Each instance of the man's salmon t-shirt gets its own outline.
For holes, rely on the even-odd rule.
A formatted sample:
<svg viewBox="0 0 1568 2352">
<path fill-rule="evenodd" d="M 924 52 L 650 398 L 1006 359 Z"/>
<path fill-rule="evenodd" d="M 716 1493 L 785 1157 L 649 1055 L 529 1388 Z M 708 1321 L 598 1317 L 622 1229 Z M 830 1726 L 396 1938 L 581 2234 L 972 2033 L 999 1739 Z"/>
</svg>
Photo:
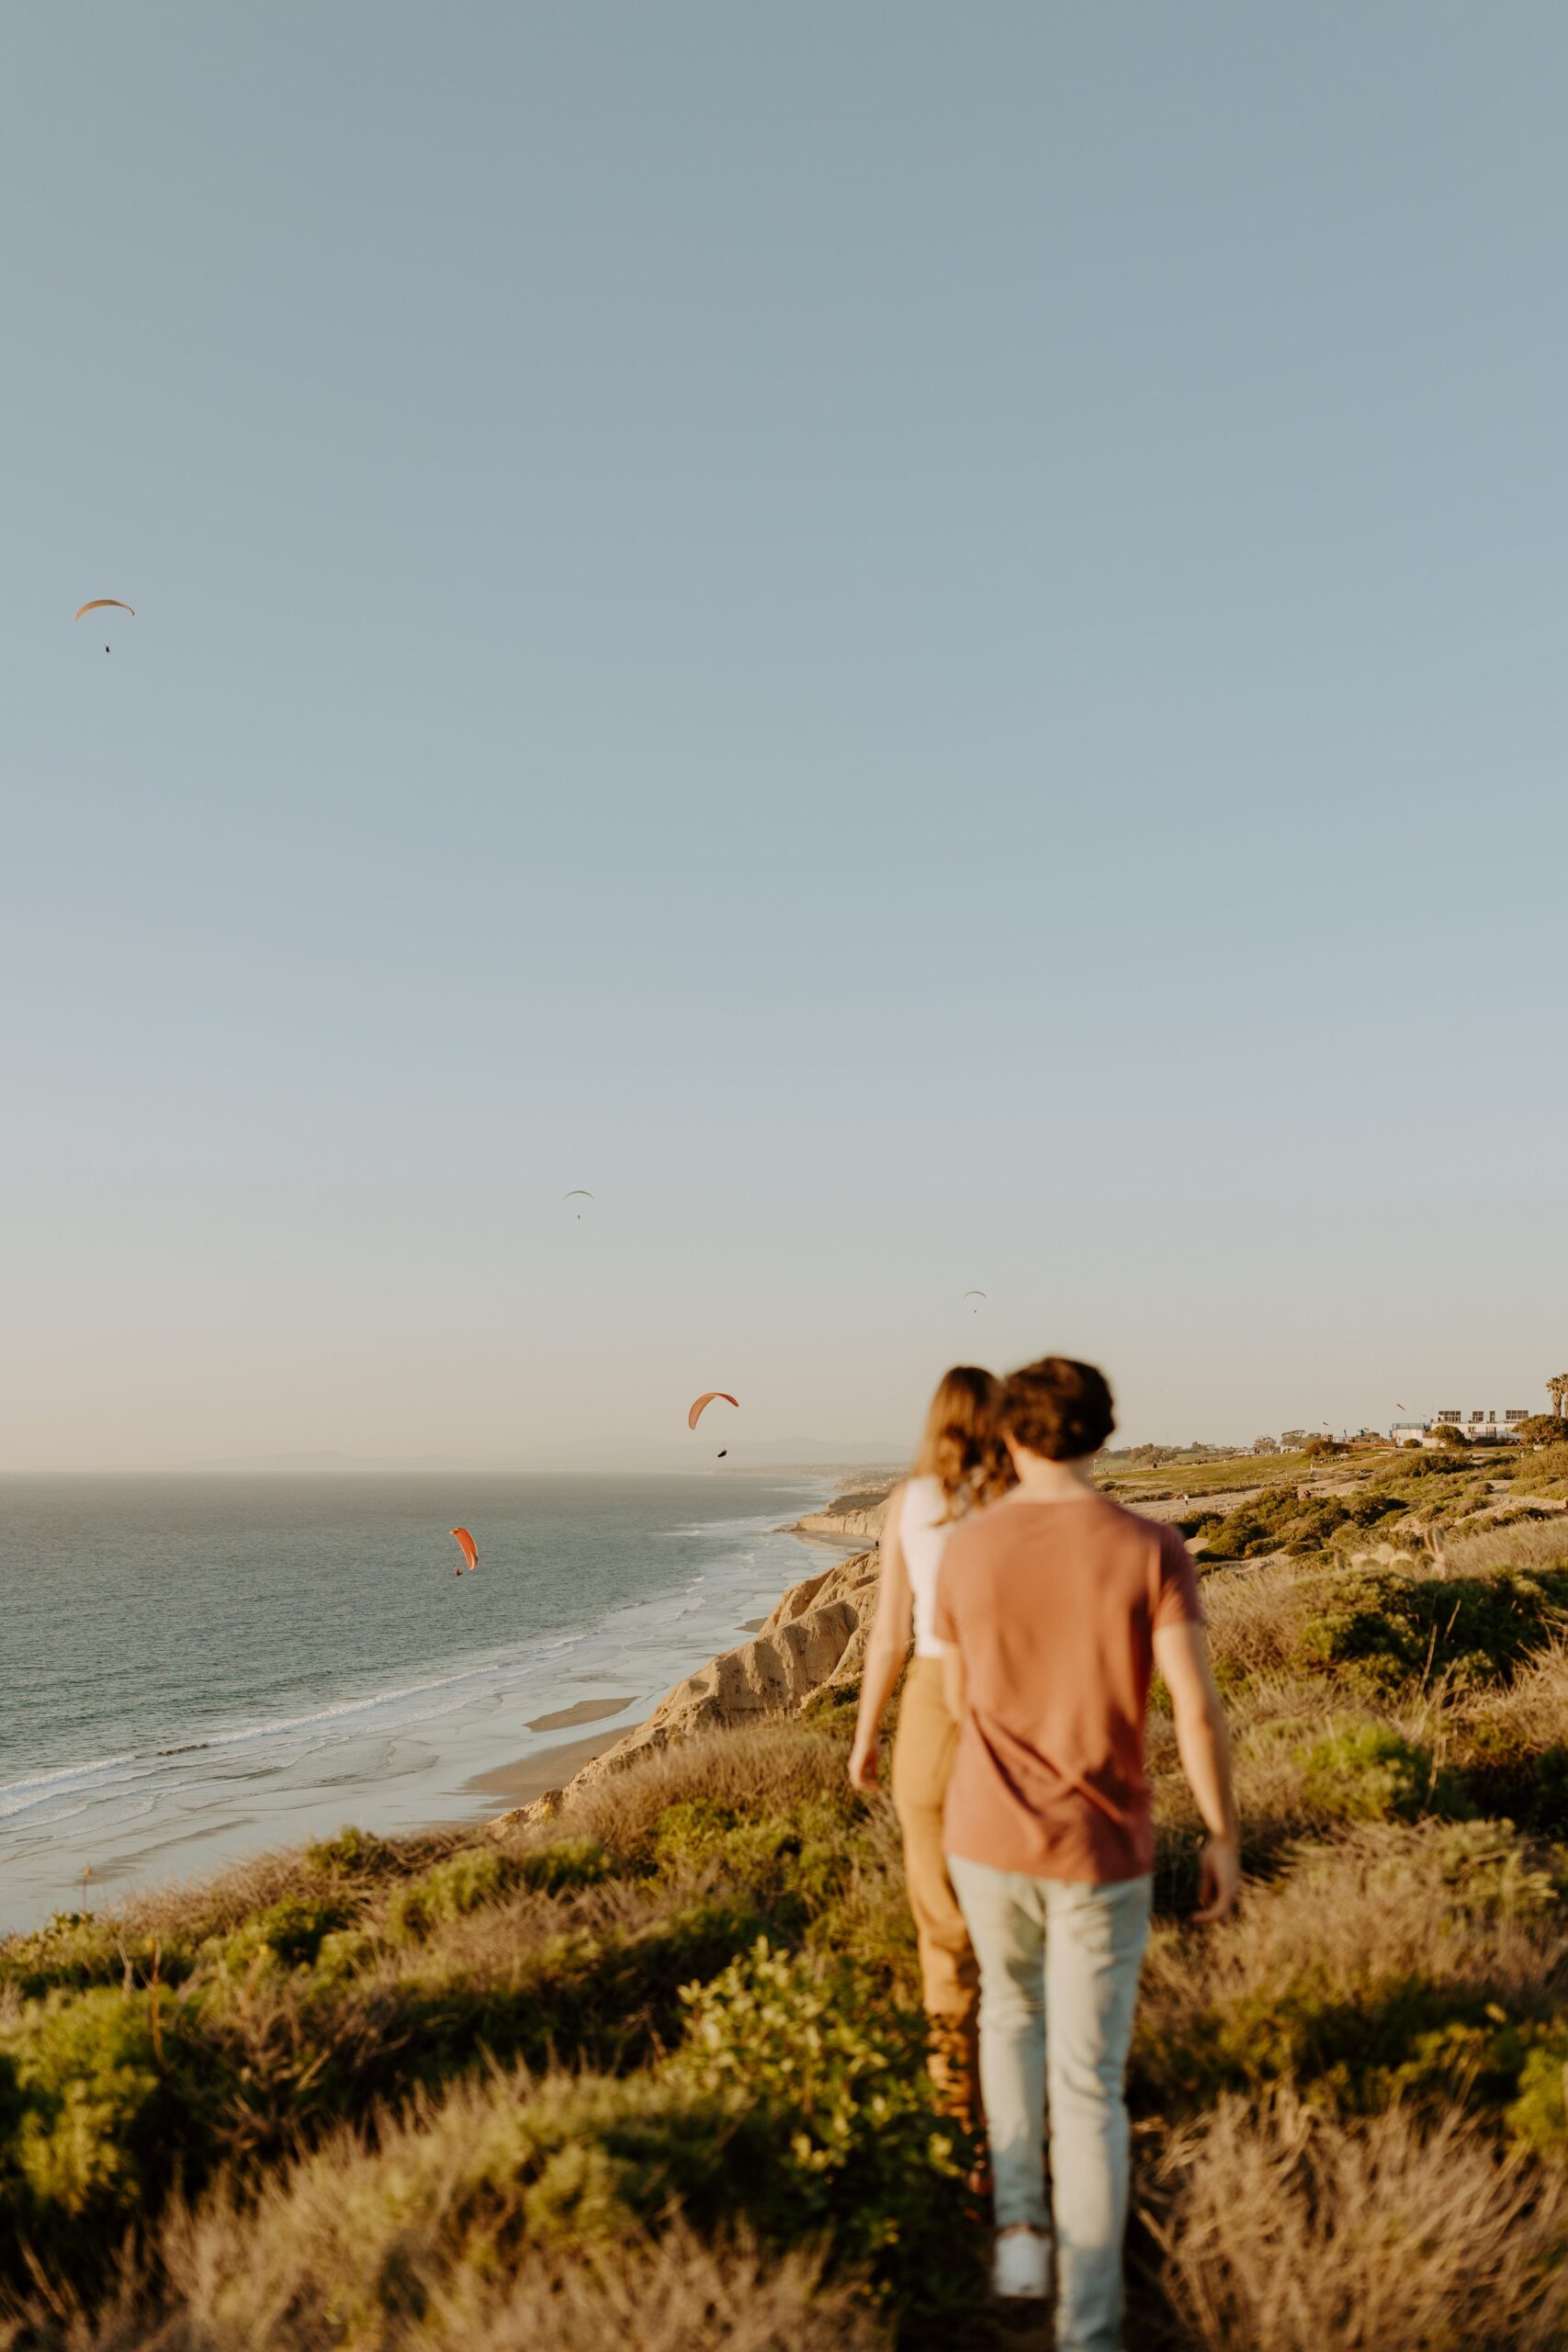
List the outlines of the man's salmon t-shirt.
<svg viewBox="0 0 1568 2352">
<path fill-rule="evenodd" d="M 1152 1871 L 1154 1849 L 1150 1793 L 1145 1767 L 1144 1725 L 1156 1629 L 1203 1621 L 1193 1566 L 1179 1533 L 1088 1493 L 1081 1501 L 1036 1503 L 1009 1498 L 953 1528 L 940 1567 L 934 1618 L 935 1636 L 960 1651 L 967 1702 L 946 1796 L 943 1844 L 951 1854 L 1002 1871 L 1066 1881 L 1110 1883 Z"/>
</svg>

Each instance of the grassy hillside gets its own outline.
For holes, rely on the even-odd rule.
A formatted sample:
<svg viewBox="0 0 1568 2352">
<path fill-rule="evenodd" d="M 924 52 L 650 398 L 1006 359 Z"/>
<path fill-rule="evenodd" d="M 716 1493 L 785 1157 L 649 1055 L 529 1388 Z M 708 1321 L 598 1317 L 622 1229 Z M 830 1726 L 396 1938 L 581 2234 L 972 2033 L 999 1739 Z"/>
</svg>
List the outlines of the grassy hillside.
<svg viewBox="0 0 1568 2352">
<path fill-rule="evenodd" d="M 996 2342 L 981 2297 L 986 2233 L 964 2182 L 973 2154 L 930 2109 L 894 1824 L 843 1785 L 851 1704 L 840 1697 L 796 1720 L 695 1740 L 595 1787 L 546 1829 L 384 1842 L 353 1834 L 186 1891 L 0 1945 L 0 2343 L 111 2352 L 254 2352 L 391 2346 L 431 2352 L 725 2346 L 725 2352 Z M 1163 1713 L 1151 1728 L 1160 1826 L 1159 1913 L 1132 2067 L 1137 2171 L 1133 2339 L 1140 2345 L 1314 2352 L 1325 2346 L 1557 2345 L 1568 2325 L 1568 1447 L 1524 1461 L 1261 1463 L 1272 1484 L 1225 1511 L 1223 1482 L 1192 1498 L 1216 1652 L 1235 1719 L 1251 1891 L 1238 1918 L 1205 1935 L 1185 1929 L 1198 1836 Z"/>
</svg>

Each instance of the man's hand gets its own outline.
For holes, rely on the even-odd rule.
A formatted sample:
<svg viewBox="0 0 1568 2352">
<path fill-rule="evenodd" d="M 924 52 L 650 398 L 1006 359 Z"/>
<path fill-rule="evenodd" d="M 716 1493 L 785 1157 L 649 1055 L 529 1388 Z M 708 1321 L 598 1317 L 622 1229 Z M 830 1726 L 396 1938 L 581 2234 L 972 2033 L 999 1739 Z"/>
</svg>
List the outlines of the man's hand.
<svg viewBox="0 0 1568 2352">
<path fill-rule="evenodd" d="M 1240 1887 L 1240 1861 L 1238 1842 L 1235 1838 L 1212 1838 L 1205 1847 L 1201 1860 L 1200 1906 L 1192 1916 L 1197 1923 L 1213 1923 L 1225 1917 L 1234 1906 Z"/>
<path fill-rule="evenodd" d="M 875 1790 L 879 1783 L 879 1743 L 874 1731 L 866 1740 L 857 1738 L 852 1750 L 848 1767 L 848 1777 L 852 1786 L 866 1792 Z"/>
</svg>

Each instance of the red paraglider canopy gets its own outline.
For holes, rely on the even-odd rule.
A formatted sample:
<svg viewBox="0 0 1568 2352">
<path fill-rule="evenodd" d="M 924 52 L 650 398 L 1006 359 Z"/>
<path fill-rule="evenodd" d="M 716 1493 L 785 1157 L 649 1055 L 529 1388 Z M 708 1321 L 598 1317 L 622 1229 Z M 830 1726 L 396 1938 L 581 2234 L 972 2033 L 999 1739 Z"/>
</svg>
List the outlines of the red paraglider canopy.
<svg viewBox="0 0 1568 2352">
<path fill-rule="evenodd" d="M 705 1408 L 713 1401 L 725 1401 L 739 1409 L 739 1399 L 727 1392 L 710 1391 L 703 1394 L 696 1398 L 691 1407 L 688 1417 L 688 1428 L 694 1430 Z"/>
<path fill-rule="evenodd" d="M 479 1560 L 479 1547 L 472 1534 L 464 1527 L 454 1527 L 449 1532 L 457 1544 L 469 1570 L 477 1570 Z M 460 1576 L 464 1570 L 460 1566 L 456 1573 Z"/>
</svg>

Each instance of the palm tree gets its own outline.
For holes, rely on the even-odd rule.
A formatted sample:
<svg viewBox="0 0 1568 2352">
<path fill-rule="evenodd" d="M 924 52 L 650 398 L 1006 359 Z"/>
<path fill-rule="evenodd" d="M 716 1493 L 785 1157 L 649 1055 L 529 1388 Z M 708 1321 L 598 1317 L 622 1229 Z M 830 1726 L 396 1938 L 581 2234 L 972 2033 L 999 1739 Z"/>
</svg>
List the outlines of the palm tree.
<svg viewBox="0 0 1568 2352">
<path fill-rule="evenodd" d="M 1551 1377 L 1546 1384 L 1552 1401 L 1552 1411 L 1558 1419 L 1568 1417 L 1568 1373 Z"/>
</svg>

